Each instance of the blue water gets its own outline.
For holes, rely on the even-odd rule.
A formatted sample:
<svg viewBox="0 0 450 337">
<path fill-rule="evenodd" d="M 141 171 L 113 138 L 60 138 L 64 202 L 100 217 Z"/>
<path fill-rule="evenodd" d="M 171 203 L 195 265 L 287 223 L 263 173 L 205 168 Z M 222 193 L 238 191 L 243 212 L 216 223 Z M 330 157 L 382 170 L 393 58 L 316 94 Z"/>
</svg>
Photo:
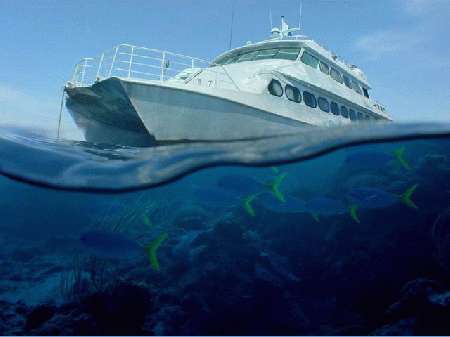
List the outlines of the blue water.
<svg viewBox="0 0 450 337">
<path fill-rule="evenodd" d="M 2 130 L 0 138 L 0 334 L 126 334 L 199 335 L 410 334 L 449 334 L 450 299 L 450 126 L 430 124 L 400 125 L 379 125 L 324 130 L 316 129 L 301 134 L 246 142 L 181 144 L 141 149 L 45 139 L 12 129 Z"/>
</svg>

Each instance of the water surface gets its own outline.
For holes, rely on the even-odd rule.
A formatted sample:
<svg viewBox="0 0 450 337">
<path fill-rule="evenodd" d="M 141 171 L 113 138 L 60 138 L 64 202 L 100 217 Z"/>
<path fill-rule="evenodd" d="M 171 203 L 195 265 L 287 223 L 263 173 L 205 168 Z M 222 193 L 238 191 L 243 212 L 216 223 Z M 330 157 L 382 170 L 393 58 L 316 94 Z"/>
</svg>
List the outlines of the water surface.
<svg viewBox="0 0 450 337">
<path fill-rule="evenodd" d="M 2 131 L 0 138 L 0 257 L 0 334 L 195 334 L 243 335 L 266 334 L 448 334 L 449 303 L 450 175 L 450 126 L 433 124 L 381 125 L 321 130 L 248 142 L 182 144 L 141 149 L 45 139 L 10 129 Z"/>
</svg>

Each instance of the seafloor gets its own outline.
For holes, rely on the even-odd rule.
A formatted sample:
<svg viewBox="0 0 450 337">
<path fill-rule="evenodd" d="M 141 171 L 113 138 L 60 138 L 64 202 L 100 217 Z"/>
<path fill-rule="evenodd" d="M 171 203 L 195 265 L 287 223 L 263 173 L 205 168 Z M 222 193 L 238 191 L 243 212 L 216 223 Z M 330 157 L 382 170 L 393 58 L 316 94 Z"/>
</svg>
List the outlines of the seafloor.
<svg viewBox="0 0 450 337">
<path fill-rule="evenodd" d="M 0 335 L 339 335 L 433 335 L 450 333 L 450 141 L 441 139 L 361 146 L 342 150 L 304 162 L 267 168 L 222 167 L 206 169 L 164 186 L 126 194 L 106 194 L 59 191 L 29 185 L 0 177 Z M 153 246 L 156 260 L 151 260 L 143 247 L 142 254 L 128 254 L 132 246 L 106 240 L 86 246 L 80 240 L 80 235 L 93 230 L 102 233 L 113 233 L 144 246 L 161 238 L 159 246 Z M 360 188 L 371 188 L 372 195 L 363 195 Z"/>
</svg>

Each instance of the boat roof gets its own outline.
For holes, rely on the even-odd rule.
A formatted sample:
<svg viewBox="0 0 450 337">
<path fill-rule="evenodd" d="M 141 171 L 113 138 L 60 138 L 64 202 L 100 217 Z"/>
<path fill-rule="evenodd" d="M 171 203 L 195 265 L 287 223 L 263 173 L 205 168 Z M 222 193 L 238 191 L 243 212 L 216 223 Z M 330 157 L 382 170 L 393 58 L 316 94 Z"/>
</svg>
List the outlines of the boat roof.
<svg viewBox="0 0 450 337">
<path fill-rule="evenodd" d="M 367 89 L 371 88 L 365 75 L 361 69 L 354 65 L 349 64 L 344 61 L 335 54 L 307 36 L 305 35 L 299 35 L 283 34 L 283 30 L 280 31 L 278 28 L 274 28 L 271 32 L 282 32 L 278 35 L 270 39 L 254 43 L 248 43 L 244 46 L 232 49 L 225 52 L 216 57 L 213 61 L 213 63 L 219 63 L 224 58 L 245 52 L 254 50 L 270 48 L 285 48 L 294 47 L 306 49 L 323 61 L 327 62 L 331 66 L 352 77 L 362 83 Z M 294 31 L 294 29 L 286 28 L 290 31 Z M 299 29 L 295 29 L 296 32 Z"/>
</svg>

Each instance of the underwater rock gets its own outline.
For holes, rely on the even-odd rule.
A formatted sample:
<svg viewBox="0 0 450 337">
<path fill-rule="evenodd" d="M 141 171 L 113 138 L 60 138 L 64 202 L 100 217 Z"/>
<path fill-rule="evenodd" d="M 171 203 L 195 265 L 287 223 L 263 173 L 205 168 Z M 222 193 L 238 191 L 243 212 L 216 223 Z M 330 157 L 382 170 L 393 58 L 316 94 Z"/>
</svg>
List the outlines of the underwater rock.
<svg viewBox="0 0 450 337">
<path fill-rule="evenodd" d="M 450 327 L 448 323 L 450 320 L 450 291 L 443 290 L 442 286 L 435 281 L 427 279 L 420 278 L 409 282 L 402 288 L 400 300 L 390 306 L 387 311 L 385 324 L 381 327 L 375 330 L 372 334 L 377 335 L 446 335 L 450 334 Z"/>
<path fill-rule="evenodd" d="M 14 304 L 9 302 L 4 301 L 0 301 L 0 335 L 16 335 L 23 334 L 22 329 L 25 321 L 25 317 L 28 310 L 24 304 L 20 302 Z"/>
<path fill-rule="evenodd" d="M 160 308 L 156 313 L 148 315 L 145 323 L 144 324 L 144 330 L 147 334 L 151 334 L 159 336 L 167 335 L 166 336 L 174 335 L 178 334 L 178 327 L 184 318 L 184 313 L 180 306 L 174 305 L 167 305 Z"/>
<path fill-rule="evenodd" d="M 122 334 L 126 335 L 133 334 L 142 334 L 142 329 L 147 312 L 151 309 L 151 297 L 148 290 L 138 286 L 127 284 L 119 284 L 109 291 L 94 294 L 84 299 L 82 303 L 85 308 L 87 313 L 92 316 L 98 326 L 102 334 Z"/>
<path fill-rule="evenodd" d="M 416 323 L 415 319 L 410 318 L 408 319 L 404 319 L 394 323 L 382 326 L 371 333 L 371 335 L 382 336 L 399 336 L 414 335 Z"/>
<path fill-rule="evenodd" d="M 22 325 L 24 330 L 18 330 L 18 334 L 49 335 L 126 335 L 141 335 L 147 333 L 143 330 L 146 317 L 151 311 L 152 305 L 150 292 L 145 288 L 134 285 L 121 283 L 107 290 L 95 293 L 75 301 L 64 304 L 58 307 L 46 304 L 37 306 L 26 314 L 26 322 Z"/>
<path fill-rule="evenodd" d="M 450 208 L 447 208 L 439 214 L 433 224 L 432 231 L 431 231 L 435 254 L 436 259 L 445 272 L 450 273 L 450 269 L 449 265 L 450 259 Z"/>
<path fill-rule="evenodd" d="M 400 319 L 413 315 L 429 301 L 429 296 L 442 288 L 436 281 L 421 278 L 409 282 L 402 288 L 400 300 L 390 306 L 387 311 L 386 314 L 391 320 Z"/>
<path fill-rule="evenodd" d="M 31 330 L 39 327 L 53 317 L 56 311 L 56 307 L 52 305 L 43 304 L 36 307 L 28 314 L 25 326 L 26 331 L 27 330 Z"/>
</svg>

